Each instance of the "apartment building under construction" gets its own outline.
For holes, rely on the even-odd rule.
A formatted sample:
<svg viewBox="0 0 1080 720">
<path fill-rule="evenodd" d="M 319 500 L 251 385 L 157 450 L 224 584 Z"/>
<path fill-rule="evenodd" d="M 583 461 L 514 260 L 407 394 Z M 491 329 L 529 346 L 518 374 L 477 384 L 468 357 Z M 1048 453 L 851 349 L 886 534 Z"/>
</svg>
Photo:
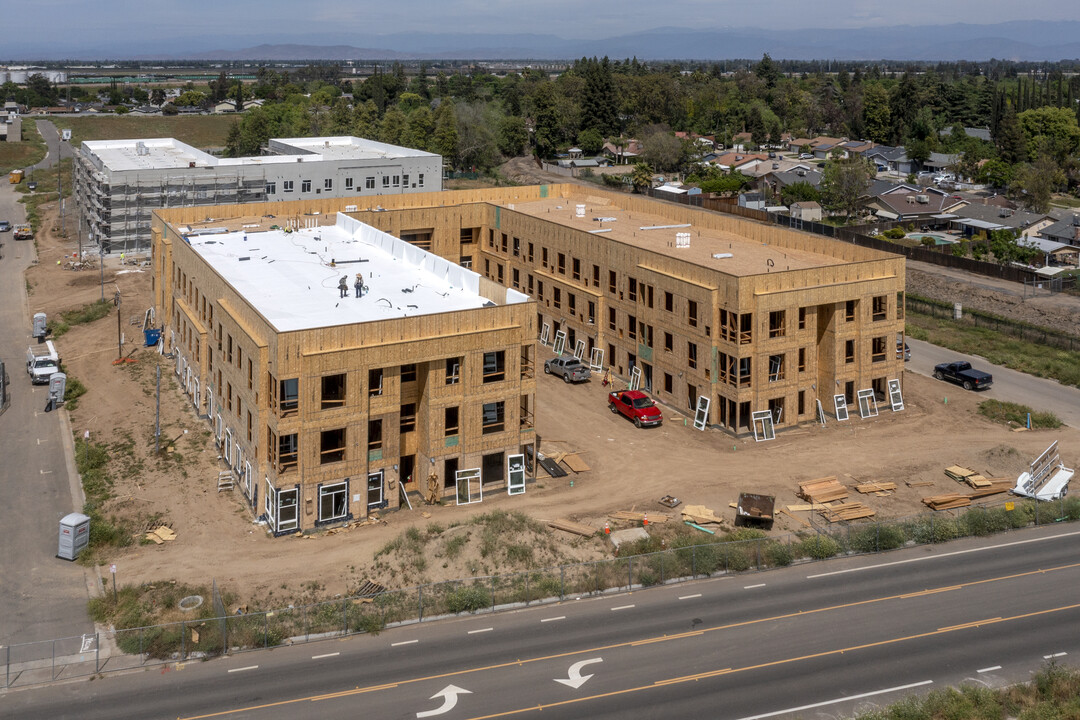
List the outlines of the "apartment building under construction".
<svg viewBox="0 0 1080 720">
<path fill-rule="evenodd" d="M 486 487 L 509 491 L 517 458 L 533 456 L 537 354 L 568 352 L 688 414 L 704 411 L 707 424 L 728 433 L 760 435 L 838 412 L 838 405 L 881 403 L 901 392 L 903 367 L 904 258 L 817 236 L 658 201 L 572 185 L 546 185 L 369 198 L 359 197 L 162 210 L 154 214 L 154 302 L 182 383 L 195 405 L 213 424 L 225 456 L 258 515 L 265 509 L 276 531 L 305 529 L 381 506 L 408 503 L 402 489 L 426 493 L 426 478 L 435 474 L 438 495 L 470 503 Z M 367 288 L 359 299 L 352 284 L 358 272 Z"/>
</svg>

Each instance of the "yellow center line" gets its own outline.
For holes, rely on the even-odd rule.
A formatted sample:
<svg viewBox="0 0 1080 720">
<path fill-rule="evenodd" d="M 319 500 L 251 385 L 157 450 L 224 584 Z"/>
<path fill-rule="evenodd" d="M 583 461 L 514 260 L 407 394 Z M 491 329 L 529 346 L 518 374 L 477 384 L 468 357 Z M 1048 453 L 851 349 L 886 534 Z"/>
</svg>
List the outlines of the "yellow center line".
<svg viewBox="0 0 1080 720">
<path fill-rule="evenodd" d="M 782 659 L 735 669 L 730 668 L 657 681 L 652 684 L 612 691 L 595 695 L 511 710 L 471 718 L 468 720 L 488 720 L 535 711 L 541 711 L 567 705 L 632 693 L 724 675 L 760 669 L 835 655 L 939 635 L 985 624 L 1017 620 L 1080 608 L 1080 604 L 1071 605 L 1028 613 L 1007 618 L 996 618 L 951 628 L 947 628 L 832 650 L 796 657 Z"/>
<path fill-rule="evenodd" d="M 1072 569 L 1080 567 L 1080 562 L 1066 565 L 991 578 L 938 589 L 932 589 L 915 594 L 905 593 L 835 605 L 716 626 L 674 636 L 667 636 L 615 643 L 608 645 L 506 662 L 402 680 L 396 683 L 349 690 L 330 695 L 342 697 L 427 681 L 437 680 L 527 664 L 547 661 L 610 650 L 631 647 L 683 637 L 694 637 L 709 632 L 726 630 L 811 615 L 825 613 L 867 605 L 922 596 L 942 591 L 974 587 L 983 584 L 1017 579 L 1035 575 Z M 327 694 L 295 698 L 261 705 L 224 710 L 196 716 L 178 717 L 178 720 L 201 720 L 285 705 L 323 699 Z"/>
<path fill-rule="evenodd" d="M 945 587 L 933 589 L 929 589 L 922 591 L 901 595 L 899 599 L 908 599 L 918 597 L 923 597 L 929 595 L 961 589 L 965 586 L 960 585 Z"/>
</svg>

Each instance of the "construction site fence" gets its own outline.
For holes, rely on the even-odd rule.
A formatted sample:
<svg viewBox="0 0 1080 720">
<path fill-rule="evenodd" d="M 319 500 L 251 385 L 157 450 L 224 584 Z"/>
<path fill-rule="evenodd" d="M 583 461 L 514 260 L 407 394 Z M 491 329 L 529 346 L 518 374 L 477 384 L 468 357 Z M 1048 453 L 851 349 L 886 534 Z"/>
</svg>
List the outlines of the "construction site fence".
<svg viewBox="0 0 1080 720">
<path fill-rule="evenodd" d="M 1034 343 L 1073 351 L 1080 350 L 1080 337 L 1040 327 L 1022 323 L 975 310 L 961 308 L 961 316 L 959 320 L 954 319 L 954 304 L 916 296 L 909 293 L 905 299 L 906 307 L 909 311 L 942 319 L 950 320 L 959 324 L 987 329 Z"/>
<path fill-rule="evenodd" d="M 888 520 L 833 524 L 811 513 L 808 529 L 798 534 L 674 547 L 649 553 L 492 576 L 468 578 L 261 612 L 224 615 L 217 592 L 209 604 L 219 615 L 159 625 L 119 629 L 40 642 L 16 644 L 0 648 L 5 688 L 29 685 L 296 644 L 363 633 L 377 633 L 384 629 L 467 614 L 489 613 L 605 594 L 613 594 L 711 577 L 783 567 L 794 564 L 994 534 L 1027 527 L 1080 520 L 1080 496 L 1049 502 L 1020 500 Z"/>
</svg>

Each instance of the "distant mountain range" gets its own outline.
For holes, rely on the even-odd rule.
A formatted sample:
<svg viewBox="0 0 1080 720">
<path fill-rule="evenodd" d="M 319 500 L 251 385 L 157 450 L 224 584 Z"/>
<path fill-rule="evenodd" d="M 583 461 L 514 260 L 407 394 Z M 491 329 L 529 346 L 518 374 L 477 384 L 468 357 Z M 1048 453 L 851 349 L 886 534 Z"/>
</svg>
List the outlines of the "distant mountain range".
<svg viewBox="0 0 1080 720">
<path fill-rule="evenodd" d="M 251 37 L 202 36 L 195 38 L 159 38 L 153 48 L 131 45 L 126 56 L 117 46 L 108 50 L 91 48 L 37 49 L 22 46 L 8 47 L 19 58 L 210 60 L 255 61 L 450 59 L 524 60 L 562 60 L 604 55 L 617 59 L 636 57 L 642 60 L 688 60 L 757 59 L 767 52 L 775 59 L 812 60 L 892 60 L 943 61 L 1000 59 L 1026 61 L 1052 61 L 1080 58 L 1080 22 L 1025 21 L 990 25 L 963 24 L 842 29 L 770 30 L 758 28 L 663 28 L 607 38 L 565 39 L 554 35 L 436 34 L 342 35 L 338 33 L 322 35 L 260 36 L 253 45 Z"/>
</svg>

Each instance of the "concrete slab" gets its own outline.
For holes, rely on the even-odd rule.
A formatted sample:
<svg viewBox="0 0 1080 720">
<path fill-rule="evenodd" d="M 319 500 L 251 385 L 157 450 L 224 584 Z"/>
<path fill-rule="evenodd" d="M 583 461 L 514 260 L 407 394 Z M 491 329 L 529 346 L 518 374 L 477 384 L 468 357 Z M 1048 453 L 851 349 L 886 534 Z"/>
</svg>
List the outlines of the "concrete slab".
<svg viewBox="0 0 1080 720">
<path fill-rule="evenodd" d="M 644 528 L 639 527 L 616 531 L 612 532 L 609 536 L 610 540 L 617 550 L 623 543 L 632 543 L 642 540 L 646 540 L 650 537 Z"/>
</svg>

